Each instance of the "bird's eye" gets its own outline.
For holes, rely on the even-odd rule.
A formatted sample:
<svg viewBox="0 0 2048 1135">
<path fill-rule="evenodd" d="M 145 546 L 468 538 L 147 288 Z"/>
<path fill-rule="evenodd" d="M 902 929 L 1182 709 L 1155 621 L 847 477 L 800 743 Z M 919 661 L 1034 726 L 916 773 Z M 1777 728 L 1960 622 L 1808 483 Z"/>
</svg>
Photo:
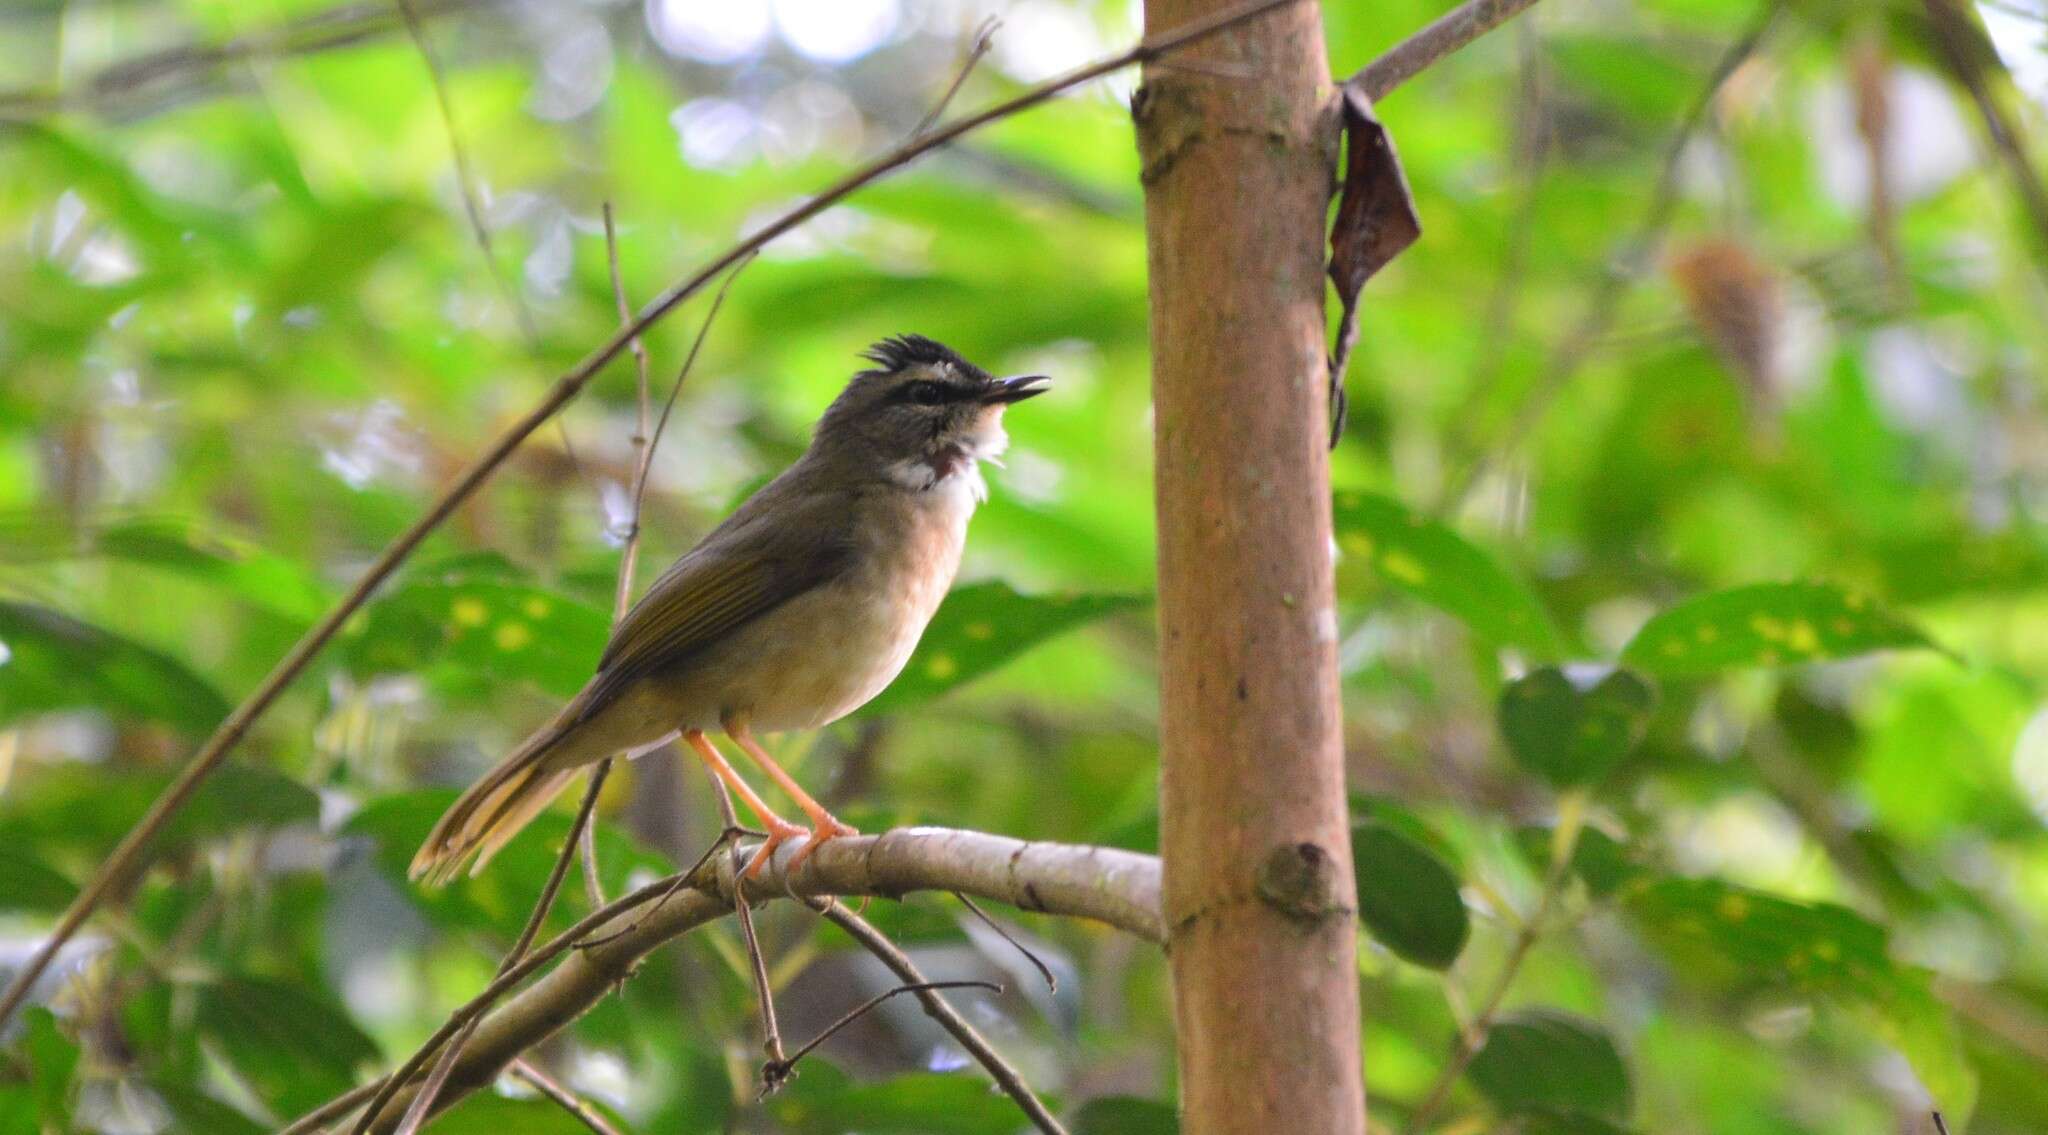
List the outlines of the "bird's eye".
<svg viewBox="0 0 2048 1135">
<path fill-rule="evenodd" d="M 948 391 L 942 384 L 930 381 L 917 381 L 906 386 L 904 396 L 908 401 L 920 405 L 937 405 L 947 400 Z"/>
</svg>

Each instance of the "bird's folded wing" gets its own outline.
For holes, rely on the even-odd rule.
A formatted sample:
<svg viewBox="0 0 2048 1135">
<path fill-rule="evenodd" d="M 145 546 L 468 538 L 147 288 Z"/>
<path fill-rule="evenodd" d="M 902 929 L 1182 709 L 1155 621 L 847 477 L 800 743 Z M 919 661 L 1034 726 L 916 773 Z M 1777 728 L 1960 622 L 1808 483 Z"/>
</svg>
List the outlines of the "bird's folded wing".
<svg viewBox="0 0 2048 1135">
<path fill-rule="evenodd" d="M 796 596 L 838 576 L 852 556 L 844 508 L 830 512 L 813 509 L 790 510 L 768 523 L 766 516 L 724 526 L 663 574 L 620 623 L 600 660 L 598 672 L 570 712 L 581 719 L 594 714 L 637 677 L 681 663 Z"/>
</svg>

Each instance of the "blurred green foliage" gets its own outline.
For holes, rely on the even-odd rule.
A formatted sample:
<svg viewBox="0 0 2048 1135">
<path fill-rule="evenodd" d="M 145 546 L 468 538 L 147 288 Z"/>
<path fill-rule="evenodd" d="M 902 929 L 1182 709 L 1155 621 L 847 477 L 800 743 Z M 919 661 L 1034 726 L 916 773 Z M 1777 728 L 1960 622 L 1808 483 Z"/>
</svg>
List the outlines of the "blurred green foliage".
<svg viewBox="0 0 2048 1135">
<path fill-rule="evenodd" d="M 1367 1081 L 1376 1119 L 1396 1130 L 1431 1091 L 1458 1034 L 1540 909 L 1545 915 L 1488 1039 L 1436 1118 L 1469 1130 L 1856 1135 L 1875 1130 L 2038 1131 L 2048 1103 L 2048 565 L 2048 303 L 2042 258 L 1915 3 L 1798 4 L 1727 82 L 1683 154 L 1670 230 L 1599 334 L 1555 381 L 1552 358 L 1643 208 L 1676 124 L 1756 7 L 1737 0 L 1548 1 L 1383 101 L 1424 221 L 1424 239 L 1366 287 L 1349 433 L 1333 456 L 1338 641 L 1356 831 Z M 1136 5 L 1087 0 L 461 4 L 428 22 L 505 289 L 476 247 L 428 74 L 393 12 L 299 0 L 48 1 L 0 11 L 0 972 L 14 965 L 203 736 L 462 465 L 617 324 L 598 212 L 615 208 L 625 290 L 641 304 L 742 232 L 908 132 L 946 86 L 983 15 L 1007 19 L 956 110 L 1130 40 Z M 429 894 L 403 881 L 404 862 L 449 795 L 537 724 L 587 675 L 607 630 L 635 435 L 636 377 L 622 358 L 433 536 L 252 731 L 0 1042 L 0 1133 L 268 1131 L 405 1053 L 493 972 L 568 828 L 567 798 L 478 877 Z M 973 135 L 822 215 L 740 274 L 653 463 L 641 583 L 800 450 L 814 416 L 883 334 L 932 334 L 995 371 L 1051 373 L 1056 391 L 1010 416 L 1015 444 L 974 527 L 961 583 L 898 684 L 856 719 L 773 747 L 862 827 L 921 822 L 1149 849 L 1157 833 L 1145 249 L 1124 75 Z M 737 934 L 720 925 L 661 954 L 535 1058 L 637 1131 L 1016 1132 L 1022 1117 L 901 997 L 810 1057 L 785 1093 L 757 1102 L 758 1027 Z M 950 900 L 922 897 L 870 911 L 935 977 L 996 976 L 1011 992 L 959 1000 L 1081 1133 L 1173 1131 L 1171 1016 L 1158 954 L 1098 928 L 997 911 L 1064 979 L 1054 993 Z M 662 753 L 613 776 L 597 836 L 608 895 L 696 858 L 719 826 L 694 767 Z M 802 1039 L 887 983 L 844 938 L 784 903 L 760 915 L 788 1037 Z M 2031 0 L 1985 0 L 2000 101 L 2038 137 L 2043 8 Z M 1343 75 L 1447 7 L 1436 0 L 1325 4 L 1332 69 Z M 579 1131 L 576 1121 L 511 1080 L 456 1107 L 433 1131 Z M 647 335 L 655 396 L 664 395 L 706 310 L 697 300 Z M 589 908 L 572 878 L 553 926 Z"/>
</svg>

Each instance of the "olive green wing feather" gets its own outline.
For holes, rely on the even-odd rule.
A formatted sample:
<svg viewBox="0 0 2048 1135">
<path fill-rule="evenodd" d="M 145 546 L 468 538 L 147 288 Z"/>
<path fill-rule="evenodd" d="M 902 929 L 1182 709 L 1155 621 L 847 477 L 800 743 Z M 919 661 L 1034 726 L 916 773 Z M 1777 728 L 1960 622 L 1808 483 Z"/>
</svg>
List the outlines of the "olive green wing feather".
<svg viewBox="0 0 2048 1135">
<path fill-rule="evenodd" d="M 841 575 L 853 557 L 853 510 L 835 494 L 799 502 L 772 483 L 659 578 L 619 624 L 600 661 L 598 672 L 571 712 L 578 719 L 587 719 L 638 677 L 679 664 L 795 597 Z"/>
</svg>

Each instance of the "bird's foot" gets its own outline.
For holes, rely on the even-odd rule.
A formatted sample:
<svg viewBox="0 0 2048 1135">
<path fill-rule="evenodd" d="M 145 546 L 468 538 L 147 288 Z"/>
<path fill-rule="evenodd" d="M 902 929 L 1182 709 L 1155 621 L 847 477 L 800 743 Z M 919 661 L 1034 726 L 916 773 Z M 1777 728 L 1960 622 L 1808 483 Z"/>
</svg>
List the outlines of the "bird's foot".
<svg viewBox="0 0 2048 1135">
<path fill-rule="evenodd" d="M 829 813 L 821 811 L 812 815 L 813 825 L 808 834 L 810 839 L 794 855 L 788 866 L 788 870 L 793 871 L 821 846 L 832 839 L 860 835 L 858 829 L 844 823 Z"/>
<path fill-rule="evenodd" d="M 782 844 L 792 839 L 813 834 L 804 828 L 771 815 L 766 824 L 768 835 L 743 870 L 742 875 L 749 880 L 757 879 L 776 851 Z M 806 846 L 791 864 L 792 868 L 811 848 Z"/>
</svg>

